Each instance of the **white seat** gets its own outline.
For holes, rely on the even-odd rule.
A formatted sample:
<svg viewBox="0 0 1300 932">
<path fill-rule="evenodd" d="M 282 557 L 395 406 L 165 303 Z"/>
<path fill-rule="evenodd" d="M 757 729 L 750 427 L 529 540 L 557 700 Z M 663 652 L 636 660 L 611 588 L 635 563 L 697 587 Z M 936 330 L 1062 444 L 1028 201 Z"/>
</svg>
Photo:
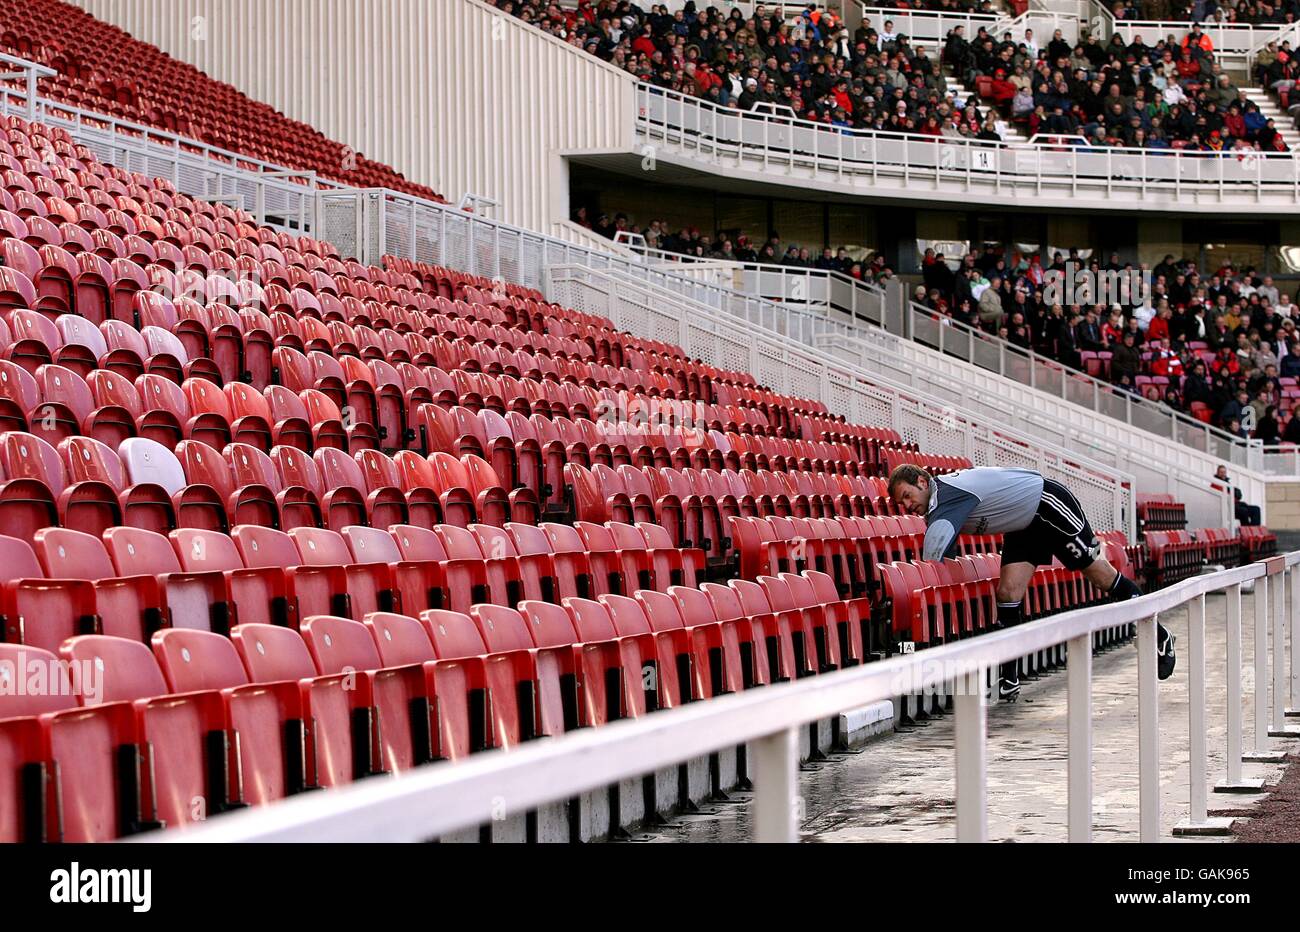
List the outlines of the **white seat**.
<svg viewBox="0 0 1300 932">
<path fill-rule="evenodd" d="M 183 365 L 189 362 L 188 355 L 180 339 L 170 332 L 156 326 L 148 326 L 140 330 L 150 356 L 165 354 L 173 356 Z"/>
<path fill-rule="evenodd" d="M 186 480 L 182 465 L 173 452 L 163 445 L 153 440 L 145 438 L 130 438 L 123 441 L 118 450 L 119 457 L 125 467 L 130 483 L 134 485 L 143 484 L 156 484 L 173 496 L 185 488 Z"/>
<path fill-rule="evenodd" d="M 88 348 L 97 360 L 108 354 L 107 344 L 103 334 L 98 327 L 85 318 L 72 314 L 61 314 L 55 322 L 65 345 L 80 345 Z"/>
</svg>

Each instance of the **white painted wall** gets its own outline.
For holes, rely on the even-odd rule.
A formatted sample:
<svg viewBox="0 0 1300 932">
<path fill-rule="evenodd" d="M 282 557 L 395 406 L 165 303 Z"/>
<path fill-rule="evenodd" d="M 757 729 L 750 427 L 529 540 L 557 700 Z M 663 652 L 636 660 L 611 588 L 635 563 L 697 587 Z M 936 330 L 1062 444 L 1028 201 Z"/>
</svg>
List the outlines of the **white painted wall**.
<svg viewBox="0 0 1300 932">
<path fill-rule="evenodd" d="M 496 218 L 541 231 L 567 212 L 567 175 L 558 152 L 633 147 L 632 77 L 474 0 L 70 0 L 78 6 L 327 134 L 435 189 L 454 203 L 467 191 L 497 199 Z"/>
</svg>

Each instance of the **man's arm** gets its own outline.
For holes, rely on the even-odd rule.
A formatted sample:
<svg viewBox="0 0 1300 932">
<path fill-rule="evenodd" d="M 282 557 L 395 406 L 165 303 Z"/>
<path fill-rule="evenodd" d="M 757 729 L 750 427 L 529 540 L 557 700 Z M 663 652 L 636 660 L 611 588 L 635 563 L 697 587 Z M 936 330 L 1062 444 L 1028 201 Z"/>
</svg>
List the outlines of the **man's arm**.
<svg viewBox="0 0 1300 932">
<path fill-rule="evenodd" d="M 957 536 L 970 513 L 980 500 L 975 494 L 942 482 L 938 482 L 938 496 L 935 508 L 928 516 L 928 526 L 924 541 L 922 557 L 928 561 L 937 561 L 956 554 Z"/>
</svg>

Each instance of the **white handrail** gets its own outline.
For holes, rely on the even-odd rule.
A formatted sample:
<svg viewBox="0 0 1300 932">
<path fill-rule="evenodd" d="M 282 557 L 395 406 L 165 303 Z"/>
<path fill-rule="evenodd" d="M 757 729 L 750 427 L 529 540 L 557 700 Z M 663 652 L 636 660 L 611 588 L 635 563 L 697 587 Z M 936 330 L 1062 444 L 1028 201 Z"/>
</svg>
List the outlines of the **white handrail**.
<svg viewBox="0 0 1300 932">
<path fill-rule="evenodd" d="M 806 724 L 908 692 L 947 688 L 956 698 L 956 840 L 987 841 L 986 704 L 984 677 L 1005 661 L 1068 644 L 1068 838 L 1076 842 L 1092 841 L 1092 735 L 1099 721 L 1092 716 L 1090 656 L 1095 632 L 1132 623 L 1138 628 L 1138 769 L 1141 842 L 1157 842 L 1162 836 L 1159 710 L 1156 675 L 1156 617 L 1188 605 L 1187 653 L 1180 672 L 1188 678 L 1190 740 L 1188 752 L 1189 817 L 1173 830 L 1178 833 L 1225 829 L 1206 812 L 1209 771 L 1204 735 L 1207 710 L 1204 605 L 1206 596 L 1223 593 L 1227 599 L 1226 651 L 1239 662 L 1226 676 L 1228 717 L 1252 694 L 1257 718 L 1254 752 L 1269 751 L 1271 732 L 1290 737 L 1283 711 L 1289 640 L 1292 660 L 1300 635 L 1296 611 L 1284 617 L 1282 595 L 1297 579 L 1300 552 L 1188 580 L 1140 599 L 1072 611 L 1001 631 L 812 678 L 732 694 L 501 751 L 483 752 L 461 761 L 423 766 L 390 780 L 370 780 L 223 815 L 199 827 L 133 836 L 129 841 L 206 843 L 223 842 L 426 841 L 499 819 L 502 799 L 515 814 L 743 743 L 755 742 L 750 767 L 755 793 L 755 841 L 797 842 L 799 826 L 790 783 L 798 758 L 793 733 Z M 1254 581 L 1256 653 L 1249 686 L 1241 678 L 1241 586 Z M 1239 717 L 1229 731 L 1226 767 L 1228 783 L 1239 782 L 1243 747 Z"/>
<path fill-rule="evenodd" d="M 1099 209 L 1133 210 L 1135 203 L 1161 204 L 1173 209 L 1208 212 L 1229 205 L 1300 205 L 1300 157 L 1295 153 L 1266 153 L 1253 150 L 1204 151 L 1012 143 L 855 129 L 743 111 L 674 91 L 638 82 L 634 117 L 637 139 L 659 151 L 660 157 L 712 172 L 769 181 L 783 173 L 845 192 L 894 190 L 911 199 L 946 200 L 958 195 L 1002 204 L 1009 193 L 1033 196 L 1040 205 L 1075 206 L 1084 202 Z"/>
<path fill-rule="evenodd" d="M 556 299 L 569 306 L 608 317 L 620 329 L 675 341 L 691 356 L 720 367 L 748 371 L 777 392 L 820 400 L 852 423 L 889 424 L 907 440 L 932 453 L 965 456 L 980 465 L 1026 466 L 1061 480 L 1075 491 L 1100 529 L 1119 529 L 1135 540 L 1135 477 L 1127 470 L 1104 464 L 1074 448 L 1064 448 L 976 412 L 960 396 L 938 395 L 912 383 L 899 382 L 878 368 L 869 370 L 815 346 L 821 334 L 849 333 L 848 327 L 810 312 L 755 299 L 717 310 L 614 270 L 593 270 L 579 265 L 551 269 L 552 287 Z"/>
<path fill-rule="evenodd" d="M 1066 398 L 1068 384 L 1084 385 L 1094 399 L 1093 409 L 1109 417 L 1116 417 L 1113 404 L 1104 411 L 1095 398 L 1110 398 L 1116 390 L 1114 386 L 1079 370 L 932 311 L 912 302 L 910 306 L 911 335 L 913 340 L 1015 380 L 1024 382 L 1016 373 L 1026 373 L 1032 380 L 1032 373 L 1043 368 L 1055 368 L 1062 372 L 1061 397 Z M 1252 443 L 1166 406 L 1131 393 L 1123 393 L 1123 422 L 1174 440 L 1203 434 L 1203 438 L 1197 447 L 1235 464 L 1253 468 L 1249 454 Z M 976 348 L 982 344 L 993 350 L 977 357 Z M 1068 400 L 1085 405 L 1077 392 Z M 1022 365 L 1012 367 L 1007 365 L 1009 359 L 1023 361 Z"/>
</svg>

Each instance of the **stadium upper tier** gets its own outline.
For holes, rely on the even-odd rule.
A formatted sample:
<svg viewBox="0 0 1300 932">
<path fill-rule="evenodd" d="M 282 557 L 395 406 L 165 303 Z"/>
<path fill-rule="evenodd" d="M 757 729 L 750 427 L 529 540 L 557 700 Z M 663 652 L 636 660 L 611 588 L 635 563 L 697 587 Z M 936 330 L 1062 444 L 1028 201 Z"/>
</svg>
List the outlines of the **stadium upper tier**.
<svg viewBox="0 0 1300 932">
<path fill-rule="evenodd" d="M 441 197 L 428 187 L 409 181 L 396 171 L 367 157 L 227 85 L 61 0 L 0 0 L 0 50 L 37 62 L 58 73 L 39 82 L 39 92 L 48 98 L 157 128 L 291 168 L 314 171 L 323 176 L 357 186 L 382 186 L 437 200 Z"/>
</svg>

